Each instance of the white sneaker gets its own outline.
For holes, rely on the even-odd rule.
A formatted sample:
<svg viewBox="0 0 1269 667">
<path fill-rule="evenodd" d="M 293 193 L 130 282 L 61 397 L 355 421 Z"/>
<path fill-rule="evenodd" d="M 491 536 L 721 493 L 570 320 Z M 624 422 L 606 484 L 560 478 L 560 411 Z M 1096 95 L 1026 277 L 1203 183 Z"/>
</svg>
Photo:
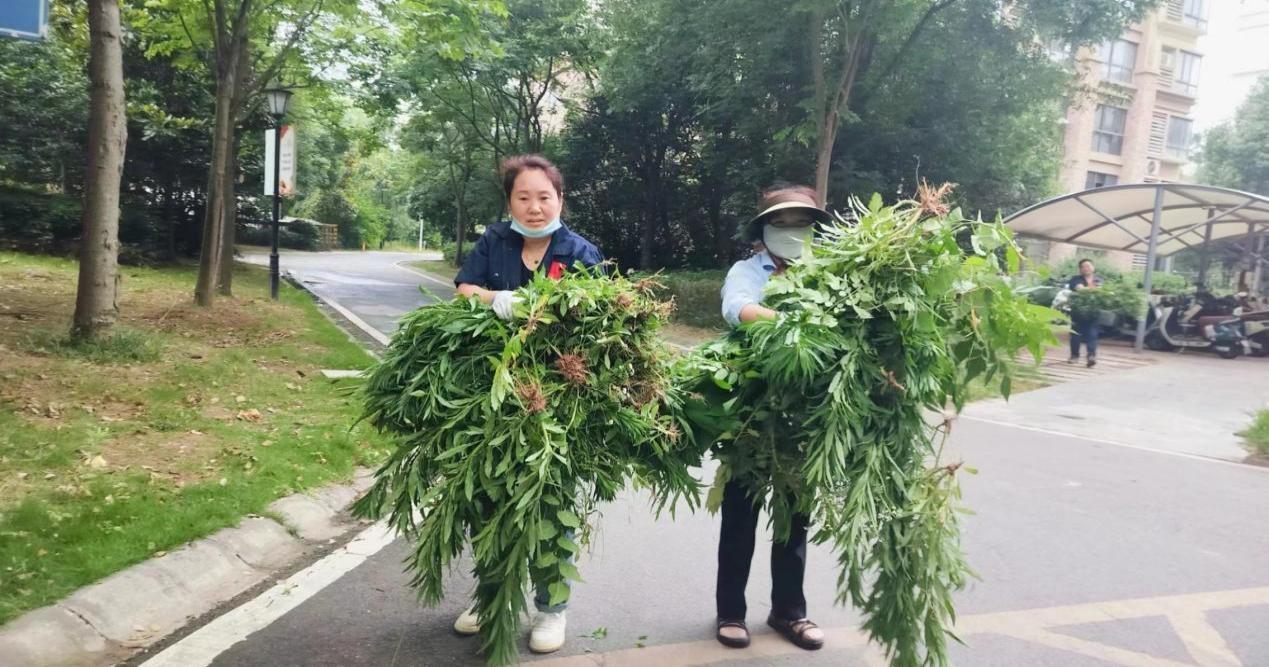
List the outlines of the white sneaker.
<svg viewBox="0 0 1269 667">
<path fill-rule="evenodd" d="M 535 653 L 552 653 L 563 647 L 566 639 L 566 624 L 565 611 L 555 613 L 545 612 L 539 612 L 535 618 L 531 632 L 529 647 Z"/>
<path fill-rule="evenodd" d="M 478 616 L 473 605 L 465 610 L 454 622 L 453 628 L 456 633 L 463 636 L 471 636 L 479 633 L 481 628 Z"/>
</svg>

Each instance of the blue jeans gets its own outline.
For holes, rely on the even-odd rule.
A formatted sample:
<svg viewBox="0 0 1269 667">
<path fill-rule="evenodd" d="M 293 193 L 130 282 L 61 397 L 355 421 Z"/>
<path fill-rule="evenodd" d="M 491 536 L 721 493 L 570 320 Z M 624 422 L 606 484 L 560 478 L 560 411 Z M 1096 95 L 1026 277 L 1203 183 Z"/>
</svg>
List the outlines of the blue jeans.
<svg viewBox="0 0 1269 667">
<path fill-rule="evenodd" d="M 534 599 L 534 605 L 539 612 L 552 613 L 558 613 L 564 611 L 568 606 L 568 598 L 556 605 L 550 605 L 550 594 L 548 588 L 551 582 L 545 581 L 534 581 L 536 592 Z M 569 585 L 569 581 L 565 581 L 565 585 Z"/>
<path fill-rule="evenodd" d="M 556 605 L 551 605 L 549 587 L 553 580 L 544 579 L 531 569 L 531 578 L 535 588 L 534 605 L 539 612 L 552 613 L 558 613 L 567 609 L 571 593 L 560 603 Z M 570 540 L 574 538 L 576 531 L 568 530 L 564 533 Z M 566 579 L 562 582 L 571 589 L 571 582 Z M 576 556 L 572 559 L 576 562 Z"/>
<path fill-rule="evenodd" d="M 1091 359 L 1095 358 L 1097 354 L 1099 334 L 1099 322 L 1095 315 L 1092 319 L 1072 320 L 1073 330 L 1070 339 L 1070 353 L 1072 359 L 1078 359 L 1080 355 L 1080 345 L 1082 341 L 1087 350 L 1087 356 Z"/>
</svg>

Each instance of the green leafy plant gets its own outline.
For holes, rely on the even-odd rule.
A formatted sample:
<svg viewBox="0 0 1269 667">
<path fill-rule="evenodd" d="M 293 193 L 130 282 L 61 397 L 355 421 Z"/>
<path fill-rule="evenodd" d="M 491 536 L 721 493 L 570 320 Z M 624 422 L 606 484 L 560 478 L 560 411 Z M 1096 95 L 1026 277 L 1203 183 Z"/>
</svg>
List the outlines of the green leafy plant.
<svg viewBox="0 0 1269 667">
<path fill-rule="evenodd" d="M 588 540 L 597 504 L 612 500 L 630 479 L 653 488 L 658 510 L 681 498 L 694 506 L 699 486 L 686 467 L 699 461 L 702 451 L 688 449 L 677 414 L 681 396 L 670 375 L 670 354 L 655 333 L 670 309 L 653 297 L 654 284 L 607 277 L 597 270 L 580 270 L 557 281 L 540 276 L 521 290 L 516 321 L 507 324 L 475 300 L 460 300 L 422 308 L 408 315 L 364 388 L 365 416 L 375 427 L 398 436 L 399 444 L 356 509 L 362 516 L 386 517 L 391 525 L 415 543 L 407 564 L 421 599 L 432 604 L 442 597 L 442 575 L 469 543 L 477 587 L 474 600 L 487 657 L 491 664 L 514 663 L 525 588 L 530 582 L 548 588 L 553 605 L 568 598 L 568 582 L 581 579 L 573 559 Z"/>
<path fill-rule="evenodd" d="M 1037 360 L 1053 339 L 1047 323 L 1055 313 L 1014 293 L 1007 275 L 1018 271 L 1022 257 L 1004 225 L 967 219 L 940 202 L 947 189 L 922 188 L 922 202 L 908 201 L 886 207 L 876 195 L 867 207 L 853 201 L 852 219 L 826 228 L 808 255 L 769 283 L 764 303 L 778 312 L 778 320 L 754 322 L 699 350 L 682 369 L 691 399 L 683 406 L 694 438 L 711 445 L 721 464 L 707 504 L 717 509 L 726 482 L 739 479 L 769 510 L 777 539 L 786 538 L 795 512 L 809 515 L 816 528 L 811 540 L 833 545 L 840 568 L 837 602 L 855 604 L 864 613 L 864 628 L 897 665 L 947 664 L 946 640 L 954 618 L 952 595 L 972 575 L 959 545 L 959 465 L 939 458 L 951 422 L 928 424 L 925 415 L 964 405 L 971 379 L 987 378 L 1009 395 L 1015 354 L 1025 347 Z"/>
<path fill-rule="evenodd" d="M 1102 311 L 1108 311 L 1126 317 L 1140 317 L 1145 305 L 1144 296 L 1141 290 L 1132 287 L 1125 282 L 1107 282 L 1095 289 L 1081 289 L 1072 291 L 1069 295 L 1069 302 L 1072 315 L 1074 319 L 1094 318 Z"/>
<path fill-rule="evenodd" d="M 1251 425 L 1238 435 L 1244 438 L 1249 448 L 1252 452 L 1261 456 L 1269 456 L 1269 410 L 1261 410 L 1255 414 Z"/>
</svg>

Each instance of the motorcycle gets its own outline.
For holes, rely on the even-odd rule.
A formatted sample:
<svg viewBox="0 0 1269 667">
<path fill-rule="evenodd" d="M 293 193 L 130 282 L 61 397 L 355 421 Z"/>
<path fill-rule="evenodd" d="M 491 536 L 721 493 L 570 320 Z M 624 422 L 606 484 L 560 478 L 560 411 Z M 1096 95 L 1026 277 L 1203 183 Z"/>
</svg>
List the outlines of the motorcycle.
<svg viewBox="0 0 1269 667">
<path fill-rule="evenodd" d="M 1266 309 L 1264 303 L 1249 298 L 1244 294 L 1239 294 L 1240 301 L 1239 305 L 1232 313 L 1239 318 L 1243 331 L 1250 345 L 1252 356 L 1263 357 L 1269 355 L 1269 309 Z"/>
<path fill-rule="evenodd" d="M 1144 343 L 1150 350 L 1167 351 L 1178 349 L 1211 349 L 1224 359 L 1233 359 L 1245 353 L 1250 354 L 1252 349 L 1247 337 L 1243 333 L 1244 322 L 1239 317 L 1231 314 L 1209 314 L 1213 309 L 1200 298 L 1188 296 L 1150 295 L 1147 316 L 1147 329 Z"/>
</svg>

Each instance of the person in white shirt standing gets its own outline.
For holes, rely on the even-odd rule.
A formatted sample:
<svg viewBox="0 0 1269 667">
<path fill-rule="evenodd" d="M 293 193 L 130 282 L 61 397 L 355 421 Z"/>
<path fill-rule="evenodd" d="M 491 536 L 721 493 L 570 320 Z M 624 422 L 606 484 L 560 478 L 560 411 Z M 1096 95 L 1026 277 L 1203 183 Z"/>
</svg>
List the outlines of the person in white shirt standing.
<svg viewBox="0 0 1269 667">
<path fill-rule="evenodd" d="M 806 186 L 794 185 L 770 189 L 763 194 L 757 215 L 748 222 L 742 231 L 744 239 L 754 244 L 756 254 L 734 264 L 729 271 L 722 289 L 722 315 L 734 327 L 761 319 L 776 319 L 776 312 L 762 305 L 764 289 L 771 276 L 781 273 L 800 256 L 813 237 L 815 224 L 828 221 L 832 216 L 819 205 L 815 190 Z M 755 535 L 762 499 L 752 497 L 741 482 L 733 480 L 726 485 L 722 505 L 716 593 L 718 641 L 729 647 L 742 648 L 749 646 L 750 636 L 745 620 L 746 612 L 745 590 L 755 545 Z M 772 542 L 771 566 L 772 576 L 771 611 L 767 623 L 797 646 L 809 650 L 822 648 L 823 631 L 807 618 L 803 582 L 805 570 L 808 516 L 795 515 L 787 542 Z"/>
</svg>

